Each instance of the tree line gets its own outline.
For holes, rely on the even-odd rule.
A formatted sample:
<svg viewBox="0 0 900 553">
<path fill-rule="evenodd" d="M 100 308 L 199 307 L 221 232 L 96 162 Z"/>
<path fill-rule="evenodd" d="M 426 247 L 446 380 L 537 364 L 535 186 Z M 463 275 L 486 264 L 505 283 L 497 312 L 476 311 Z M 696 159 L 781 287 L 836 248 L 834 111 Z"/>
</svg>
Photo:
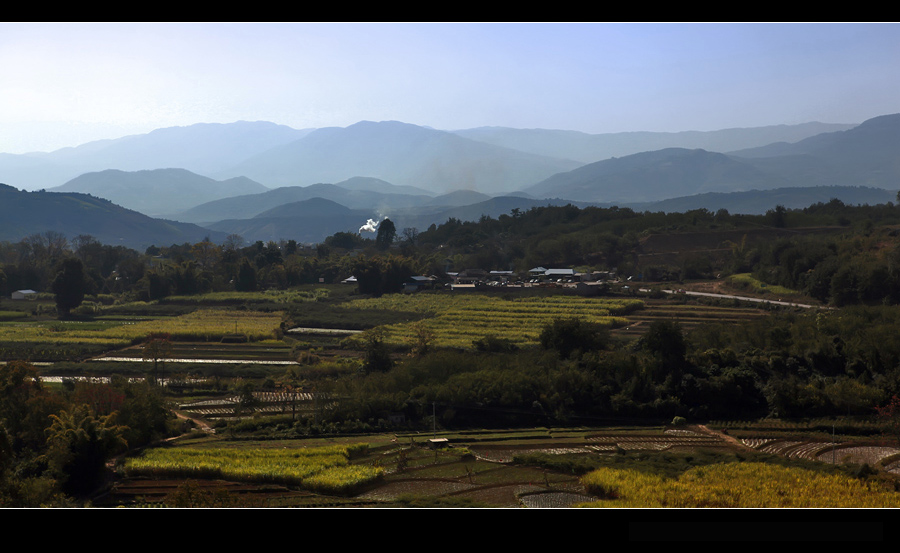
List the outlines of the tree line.
<svg viewBox="0 0 900 553">
<path fill-rule="evenodd" d="M 372 425 L 401 413 L 407 424 L 427 426 L 434 412 L 441 427 L 544 425 L 661 424 L 680 416 L 690 421 L 779 419 L 794 420 L 822 417 L 873 419 L 878 408 L 900 393 L 900 340 L 895 331 L 899 315 L 891 308 L 862 306 L 838 313 L 797 313 L 787 311 L 733 325 L 707 324 L 685 332 L 677 321 L 654 321 L 638 341 L 612 339 L 608 329 L 576 319 L 561 319 L 544 327 L 538 348 L 517 349 L 499 337 L 477 339 L 470 350 L 412 349 L 392 363 L 376 335 L 368 342 L 364 374 L 316 382 L 317 388 L 346 399 L 329 416 L 333 423 L 363 422 Z"/>
<path fill-rule="evenodd" d="M 66 257 L 79 260 L 84 277 L 80 285 L 85 295 L 110 294 L 146 301 L 211 291 L 281 289 L 303 284 L 334 283 L 356 275 L 363 293 L 381 294 L 397 291 L 408 277 L 416 274 L 441 276 L 470 269 L 526 271 L 535 266 L 614 270 L 623 276 L 642 275 L 646 279 L 680 280 L 748 272 L 764 283 L 784 286 L 833 305 L 900 303 L 900 244 L 895 226 L 900 224 L 900 208 L 891 203 L 872 206 L 850 206 L 834 200 L 800 209 L 775 208 L 763 215 L 747 215 L 701 209 L 681 213 L 639 212 L 626 208 L 547 206 L 466 222 L 453 218 L 427 229 L 396 228 L 390 219 L 382 221 L 373 239 L 353 232 L 338 232 L 318 244 L 299 244 L 293 239 L 246 244 L 239 235 L 230 235 L 221 245 L 204 238 L 202 242 L 154 246 L 141 253 L 122 246 L 102 244 L 91 236 L 79 235 L 70 240 L 56 231 L 29 236 L 15 243 L 0 241 L 0 294 L 7 295 L 18 289 L 50 291 Z M 640 260 L 642 240 L 649 236 L 697 232 L 756 230 L 762 228 L 796 230 L 796 236 L 745 243 L 736 241 L 720 245 L 732 251 L 727 255 L 690 254 L 669 265 L 653 265 Z M 822 233 L 799 232 L 813 227 L 832 229 Z"/>
</svg>

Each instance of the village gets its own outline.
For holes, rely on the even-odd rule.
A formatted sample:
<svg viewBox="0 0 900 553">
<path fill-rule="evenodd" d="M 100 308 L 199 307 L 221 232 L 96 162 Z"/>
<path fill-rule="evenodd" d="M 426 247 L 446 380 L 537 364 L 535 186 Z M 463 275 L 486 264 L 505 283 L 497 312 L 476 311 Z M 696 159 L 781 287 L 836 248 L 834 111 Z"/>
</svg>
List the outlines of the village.
<svg viewBox="0 0 900 553">
<path fill-rule="evenodd" d="M 403 292 L 410 293 L 424 290 L 447 289 L 456 290 L 502 288 L 508 289 L 541 287 L 546 288 L 566 288 L 573 289 L 582 295 L 593 295 L 608 291 L 610 284 L 619 280 L 614 271 L 579 272 L 571 268 L 553 268 L 535 267 L 524 273 L 497 270 L 469 269 L 458 272 L 448 272 L 449 281 L 434 275 L 426 276 L 413 276 L 403 284 Z M 358 280 L 353 276 L 340 281 L 345 284 L 355 284 Z"/>
</svg>

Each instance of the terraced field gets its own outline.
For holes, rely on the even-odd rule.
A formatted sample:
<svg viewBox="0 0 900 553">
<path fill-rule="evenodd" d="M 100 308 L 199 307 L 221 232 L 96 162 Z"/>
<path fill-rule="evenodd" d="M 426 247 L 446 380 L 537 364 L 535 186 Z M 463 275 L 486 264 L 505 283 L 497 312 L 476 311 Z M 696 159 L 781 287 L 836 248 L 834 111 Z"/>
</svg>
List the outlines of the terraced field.
<svg viewBox="0 0 900 553">
<path fill-rule="evenodd" d="M 646 332 L 650 324 L 658 320 L 677 321 L 686 333 L 699 325 L 712 323 L 719 324 L 732 324 L 767 315 L 768 311 L 756 307 L 744 306 L 728 307 L 684 304 L 676 300 L 662 299 L 645 299 L 643 309 L 630 312 L 626 316 L 629 324 L 612 329 L 611 333 L 616 336 L 631 338 L 637 338 Z"/>
<path fill-rule="evenodd" d="M 253 411 L 265 415 L 294 413 L 299 414 L 311 414 L 317 409 L 326 409 L 329 402 L 324 398 L 308 392 L 285 393 L 279 392 L 254 392 L 253 396 L 257 403 Z M 177 410 L 199 417 L 207 419 L 232 418 L 239 409 L 241 401 L 237 395 L 222 398 L 179 404 Z"/>
<path fill-rule="evenodd" d="M 556 471 L 514 462 L 515 457 L 529 454 L 576 455 L 584 459 L 596 456 L 614 456 L 643 452 L 693 452 L 719 450 L 723 453 L 738 447 L 827 463 L 831 462 L 831 442 L 774 438 L 737 440 L 699 426 L 678 429 L 525 430 L 466 432 L 447 434 L 451 447 L 436 450 L 428 447 L 427 438 L 420 435 L 369 436 L 357 439 L 374 442 L 368 449 L 368 454 L 353 462 L 383 468 L 383 478 L 351 496 L 331 496 L 312 493 L 287 486 L 247 482 L 239 483 L 216 480 L 199 481 L 200 489 L 241 498 L 249 505 L 273 507 L 393 507 L 406 504 L 457 505 L 516 508 L 565 508 L 596 499 L 587 492 L 579 476 L 567 471 Z M 103 504 L 143 505 L 147 506 L 169 504 L 178 496 L 186 481 L 138 479 L 119 481 Z M 838 449 L 838 462 L 873 462 L 900 453 L 900 449 L 848 445 Z M 318 444 L 308 440 L 290 440 L 282 442 L 267 442 L 265 447 L 279 449 L 301 447 L 314 447 Z M 257 447 L 252 444 L 230 443 L 225 439 L 225 447 Z M 891 471 L 900 464 L 895 463 L 884 468 Z"/>
<path fill-rule="evenodd" d="M 393 310 L 428 314 L 428 318 L 416 323 L 402 323 L 382 326 L 385 342 L 394 345 L 408 345 L 416 340 L 417 333 L 423 329 L 432 335 L 435 346 L 470 348 L 473 341 L 489 335 L 501 336 L 517 345 L 536 345 L 543 326 L 556 319 L 574 317 L 613 328 L 627 325 L 626 315 L 643 308 L 643 301 L 631 298 L 592 298 L 570 295 L 548 296 L 504 297 L 496 295 L 462 292 L 463 293 L 399 295 L 348 302 L 345 309 Z M 349 337 L 350 341 L 356 340 L 361 344 L 364 338 Z"/>
</svg>

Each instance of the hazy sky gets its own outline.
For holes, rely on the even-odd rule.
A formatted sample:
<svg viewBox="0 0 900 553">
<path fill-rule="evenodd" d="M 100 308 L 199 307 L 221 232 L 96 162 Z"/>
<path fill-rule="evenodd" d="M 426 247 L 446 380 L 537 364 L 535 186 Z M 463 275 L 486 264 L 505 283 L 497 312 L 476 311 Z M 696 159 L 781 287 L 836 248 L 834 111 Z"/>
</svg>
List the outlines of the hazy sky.
<svg viewBox="0 0 900 553">
<path fill-rule="evenodd" d="M 0 23 L 0 152 L 49 151 L 94 140 L 148 132 L 157 128 L 201 123 L 267 120 L 297 128 L 347 126 L 362 120 L 395 120 L 447 130 L 487 126 L 578 130 L 589 133 L 702 130 L 808 122 L 857 123 L 875 116 L 900 112 L 900 25 L 892 23 L 851 24 L 847 23 L 695 23 L 509 23 Z"/>
</svg>

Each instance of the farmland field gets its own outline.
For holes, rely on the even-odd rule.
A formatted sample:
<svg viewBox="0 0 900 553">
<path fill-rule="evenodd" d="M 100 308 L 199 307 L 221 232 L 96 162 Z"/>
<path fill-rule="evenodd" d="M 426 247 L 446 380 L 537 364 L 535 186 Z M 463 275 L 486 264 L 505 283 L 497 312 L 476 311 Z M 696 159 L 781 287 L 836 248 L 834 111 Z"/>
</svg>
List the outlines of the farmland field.
<svg viewBox="0 0 900 553">
<path fill-rule="evenodd" d="M 174 340 L 219 341 L 227 334 L 242 334 L 252 341 L 272 338 L 282 319 L 281 313 L 202 309 L 181 316 L 153 318 L 81 321 L 33 321 L 11 322 L 0 324 L 0 341 L 4 344 L 29 343 L 51 343 L 55 345 L 77 345 L 84 344 L 110 348 L 122 347 L 142 341 L 150 334 L 168 334 Z"/>
<path fill-rule="evenodd" d="M 232 441 L 225 437 L 185 438 L 184 443 L 121 461 L 122 476 L 100 505 L 161 505 L 173 502 L 180 488 L 191 483 L 237 497 L 253 497 L 255 506 L 284 507 L 338 507 L 457 506 L 517 508 L 551 508 L 584 505 L 609 507 L 840 506 L 900 506 L 900 494 L 857 482 L 827 463 L 774 455 L 752 447 L 737 447 L 722 435 L 698 427 L 676 428 L 651 427 L 506 430 L 435 433 L 435 437 L 447 438 L 448 447 L 430 448 L 427 435 L 390 434 L 353 438 L 328 438 L 256 442 Z M 616 500 L 605 499 L 597 479 L 602 473 L 614 478 L 620 488 Z M 321 467 L 337 464 L 344 473 L 327 476 Z M 329 484 L 319 484 L 309 476 L 318 472 Z M 748 470 L 734 470 L 736 460 Z M 669 504 L 659 503 L 664 494 Z M 638 494 L 634 485 L 643 482 Z"/>
<path fill-rule="evenodd" d="M 415 334 L 420 327 L 434 334 L 434 346 L 470 348 L 473 341 L 489 335 L 500 336 L 519 346 L 536 346 L 542 327 L 558 318 L 578 317 L 588 322 L 597 323 L 613 328 L 628 325 L 627 315 L 643 307 L 643 301 L 635 299 L 586 298 L 574 296 L 526 297 L 505 298 L 498 296 L 463 292 L 458 294 L 433 294 L 395 295 L 388 297 L 354 300 L 347 303 L 345 309 L 372 309 L 420 312 L 430 315 L 419 324 L 403 323 L 384 326 L 385 342 L 397 345 L 407 344 L 415 340 Z"/>
<path fill-rule="evenodd" d="M 293 507 L 381 506 L 566 507 L 599 499 L 580 479 L 587 470 L 608 465 L 657 463 L 655 456 L 667 456 L 683 464 L 682 473 L 703 457 L 722 464 L 738 456 L 830 466 L 835 445 L 825 440 L 797 437 L 799 431 L 771 432 L 730 439 L 722 434 L 682 428 L 647 427 L 520 429 L 435 433 L 449 440 L 447 449 L 430 449 L 427 432 L 386 434 L 364 431 L 353 440 L 366 443 L 365 453 L 341 461 L 344 473 L 317 471 L 317 479 L 293 472 L 301 463 L 295 461 L 265 466 L 258 458 L 261 450 L 278 450 L 288 454 L 350 439 L 335 431 L 319 438 L 282 440 L 277 433 L 297 435 L 306 430 L 295 416 L 310 419 L 321 413 L 324 402 L 306 391 L 317 377 L 325 381 L 340 375 L 359 375 L 360 354 L 365 346 L 365 328 L 379 328 L 388 344 L 403 354 L 421 331 L 429 332 L 435 348 L 473 349 L 473 341 L 489 336 L 501 337 L 522 348 L 536 348 L 542 327 L 555 319 L 574 317 L 604 325 L 625 341 L 641 336 L 655 320 L 677 321 L 686 331 L 703 324 L 730 324 L 764 316 L 767 310 L 728 302 L 688 302 L 673 298 L 593 297 L 565 295 L 453 292 L 342 299 L 326 307 L 348 322 L 338 333 L 321 328 L 291 328 L 287 309 L 318 314 L 327 292 L 288 294 L 251 294 L 172 298 L 169 303 L 124 305 L 83 320 L 59 321 L 12 312 L 0 320 L 0 344 L 13 354 L 19 348 L 45 348 L 50 366 L 40 370 L 53 375 L 56 362 L 68 361 L 66 375 L 76 374 L 79 366 L 91 367 L 92 374 L 102 374 L 102 365 L 129 364 L 136 375 L 152 370 L 143 348 L 147 337 L 166 334 L 172 341 L 162 360 L 168 373 L 181 379 L 197 365 L 196 373 L 221 363 L 233 364 L 193 388 L 186 384 L 168 399 L 181 416 L 198 420 L 198 428 L 164 448 L 148 449 L 143 467 L 135 456 L 120 459 L 114 485 L 97 505 L 172 505 L 198 497 L 250 506 Z M 838 444 L 836 465 L 870 464 L 893 474 L 900 450 L 872 440 Z M 275 388 L 253 390 L 254 407 L 237 408 L 245 399 L 237 387 L 244 382 L 282 384 L 281 379 L 305 391 L 288 397 Z M 198 448 L 219 460 L 194 466 L 180 460 L 172 470 L 161 469 L 162 460 L 180 451 L 197 453 Z M 254 433 L 230 423 L 265 426 L 270 416 L 272 433 L 263 441 L 250 441 Z M 225 449 L 241 451 L 241 460 L 226 456 Z M 264 368 L 252 373 L 246 367 L 254 363 Z M 389 324 L 376 325 L 382 312 Z"/>
</svg>

